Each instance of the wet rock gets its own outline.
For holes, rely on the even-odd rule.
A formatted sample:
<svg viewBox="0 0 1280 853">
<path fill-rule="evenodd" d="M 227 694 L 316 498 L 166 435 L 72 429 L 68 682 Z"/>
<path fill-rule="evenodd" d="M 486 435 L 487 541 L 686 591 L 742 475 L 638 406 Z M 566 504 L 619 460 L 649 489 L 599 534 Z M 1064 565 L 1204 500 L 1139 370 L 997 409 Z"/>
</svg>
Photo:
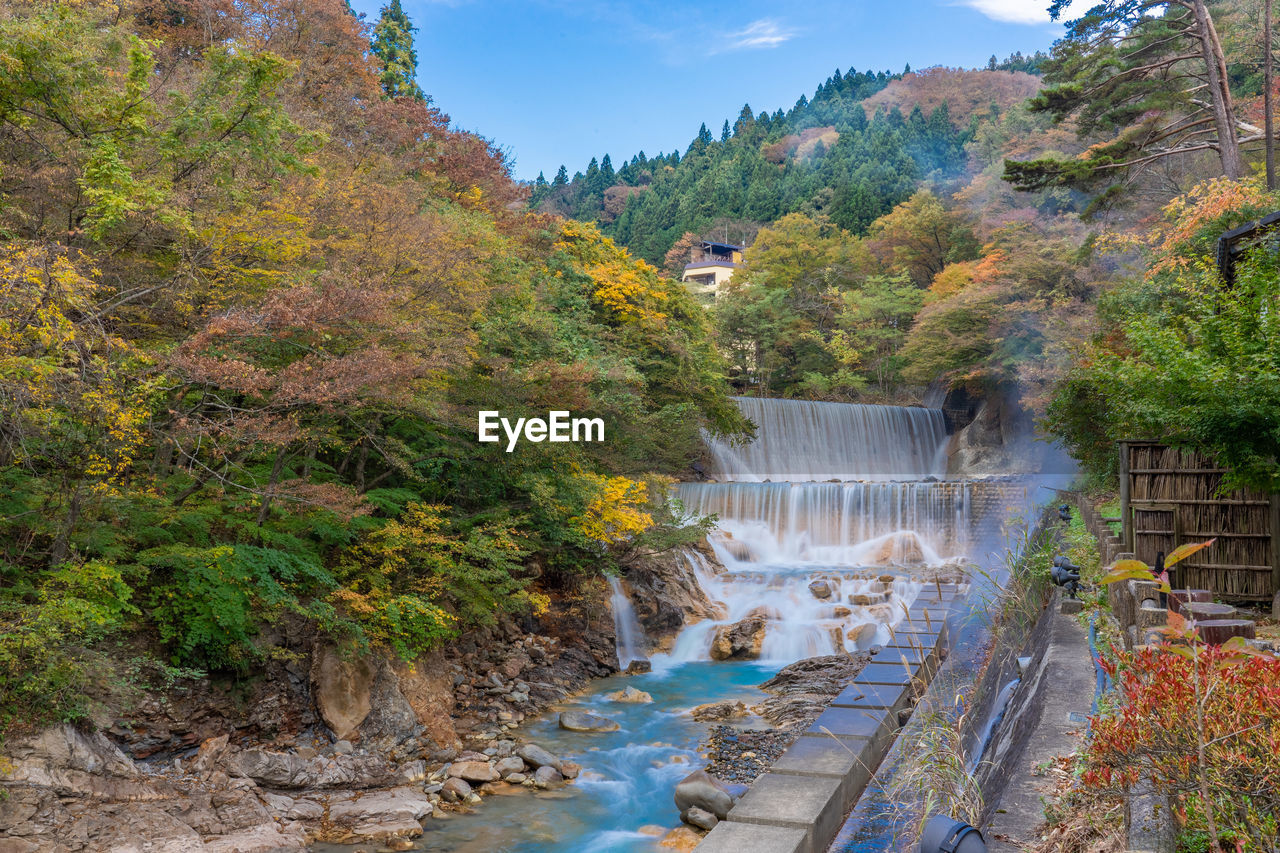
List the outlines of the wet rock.
<svg viewBox="0 0 1280 853">
<path fill-rule="evenodd" d="M 691 716 L 697 721 L 708 721 L 734 719 L 748 716 L 750 712 L 746 705 L 742 702 L 733 702 L 725 701 L 702 704 L 692 709 Z"/>
<path fill-rule="evenodd" d="M 533 776 L 534 783 L 537 787 L 544 788 L 556 785 L 562 782 L 564 778 L 560 772 L 555 768 L 550 766 L 544 766 L 537 769 Z"/>
<path fill-rule="evenodd" d="M 661 847 L 678 851 L 682 853 L 694 850 L 702 839 L 702 835 L 686 826 L 679 826 L 669 831 L 659 842 Z"/>
<path fill-rule="evenodd" d="M 606 717 L 579 711 L 565 711 L 560 714 L 559 721 L 559 726 L 564 729 L 577 732 L 602 733 L 620 730 L 620 725 L 615 721 Z"/>
<path fill-rule="evenodd" d="M 708 831 L 712 829 L 718 824 L 719 820 L 715 815 L 703 809 L 696 807 L 692 807 L 681 813 L 681 820 L 686 823 L 701 829 Z"/>
<path fill-rule="evenodd" d="M 765 635 L 766 621 L 764 614 L 753 614 L 736 623 L 718 629 L 713 639 L 710 652 L 712 659 L 720 661 L 729 660 L 757 659 L 760 655 Z"/>
<path fill-rule="evenodd" d="M 522 773 L 525 769 L 525 762 L 520 758 L 515 756 L 511 756 L 506 758 L 501 759 L 495 763 L 494 769 L 501 777 L 505 779 L 510 775 L 514 773 Z"/>
<path fill-rule="evenodd" d="M 820 579 L 812 582 L 807 586 L 814 597 L 821 600 L 825 600 L 830 598 L 832 594 L 832 589 L 829 583 L 825 580 Z"/>
<path fill-rule="evenodd" d="M 625 674 L 631 675 L 647 673 L 652 671 L 652 663 L 647 659 L 637 659 L 631 661 L 626 668 Z"/>
<path fill-rule="evenodd" d="M 533 743 L 521 745 L 516 751 L 516 755 L 535 769 L 544 766 L 551 766 L 559 769 L 561 765 L 560 759 L 538 745 Z"/>
<path fill-rule="evenodd" d="M 697 807 L 710 813 L 723 820 L 736 801 L 728 791 L 723 781 L 712 776 L 704 770 L 700 769 L 691 773 L 677 784 L 674 793 L 674 799 L 677 809 L 682 813 L 691 808 Z"/>
<path fill-rule="evenodd" d="M 563 776 L 567 779 L 572 780 L 578 777 L 582 770 L 581 765 L 574 762 L 566 761 L 561 761 L 560 770 Z"/>
<path fill-rule="evenodd" d="M 650 703 L 654 700 L 649 693 L 637 689 L 631 686 L 628 686 L 622 690 L 612 692 L 605 694 L 604 698 L 609 701 L 624 703 L 633 703 L 637 704 Z"/>
<path fill-rule="evenodd" d="M 443 783 L 440 792 L 440 796 L 447 802 L 453 803 L 461 800 L 465 800 L 472 792 L 471 786 L 464 780 L 455 777 L 451 777 Z"/>
<path fill-rule="evenodd" d="M 461 778 L 472 783 L 479 783 L 495 781 L 500 778 L 493 765 L 483 761 L 465 761 L 454 763 L 449 769 L 449 776 L 457 778 Z"/>
</svg>

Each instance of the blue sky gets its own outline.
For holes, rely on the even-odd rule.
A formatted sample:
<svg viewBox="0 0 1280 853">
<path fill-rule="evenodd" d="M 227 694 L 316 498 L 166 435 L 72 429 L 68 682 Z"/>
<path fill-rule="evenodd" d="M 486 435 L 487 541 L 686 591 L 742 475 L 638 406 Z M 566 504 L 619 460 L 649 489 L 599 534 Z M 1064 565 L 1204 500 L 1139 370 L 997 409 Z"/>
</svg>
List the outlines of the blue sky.
<svg viewBox="0 0 1280 853">
<path fill-rule="evenodd" d="M 1043 12 L 1049 0 L 814 0 L 799 2 L 648 0 L 401 0 L 416 27 L 420 85 L 460 128 L 482 133 L 512 151 L 517 177 L 531 179 L 543 170 L 549 180 L 562 162 L 573 172 L 584 168 L 590 157 L 610 153 L 616 166 L 643 148 L 648 154 L 686 148 L 702 121 L 718 135 L 722 123 L 748 102 L 756 112 L 790 107 L 802 93 L 807 95 L 836 69 L 899 70 L 933 65 L 984 66 L 989 56 L 1046 49 L 1063 29 Z M 353 0 L 353 6 L 373 21 L 383 0 Z"/>
</svg>

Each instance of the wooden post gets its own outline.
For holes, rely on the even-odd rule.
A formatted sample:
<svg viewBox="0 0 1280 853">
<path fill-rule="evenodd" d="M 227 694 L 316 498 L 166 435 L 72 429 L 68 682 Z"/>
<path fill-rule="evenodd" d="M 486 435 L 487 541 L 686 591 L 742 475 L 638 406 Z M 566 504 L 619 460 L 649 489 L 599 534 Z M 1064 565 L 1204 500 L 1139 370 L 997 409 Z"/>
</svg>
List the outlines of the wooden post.
<svg viewBox="0 0 1280 853">
<path fill-rule="evenodd" d="M 1280 595 L 1280 493 L 1273 493 L 1270 497 L 1270 529 L 1272 577 L 1271 592 L 1273 596 Z"/>
<path fill-rule="evenodd" d="M 1135 551 L 1132 519 L 1129 505 L 1130 501 L 1130 483 L 1129 479 L 1130 457 L 1130 445 L 1122 440 L 1119 444 L 1119 480 L 1120 506 L 1122 528 L 1121 535 L 1126 550 Z"/>
</svg>

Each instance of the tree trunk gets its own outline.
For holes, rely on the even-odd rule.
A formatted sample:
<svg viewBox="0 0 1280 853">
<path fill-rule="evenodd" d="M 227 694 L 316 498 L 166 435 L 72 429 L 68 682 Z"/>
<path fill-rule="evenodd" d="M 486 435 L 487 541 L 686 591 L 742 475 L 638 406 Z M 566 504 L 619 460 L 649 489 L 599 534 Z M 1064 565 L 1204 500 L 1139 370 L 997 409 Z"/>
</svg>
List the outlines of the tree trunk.
<svg viewBox="0 0 1280 853">
<path fill-rule="evenodd" d="M 275 486 L 278 482 L 283 469 L 286 456 L 286 447 L 281 447 L 276 456 L 266 489 L 263 494 L 259 513 L 257 519 L 257 526 L 262 527 L 268 517 Z"/>
<path fill-rule="evenodd" d="M 1191 0 L 1203 60 L 1205 64 L 1210 102 L 1213 114 L 1223 175 L 1231 179 L 1240 179 L 1244 174 L 1244 168 L 1236 133 L 1236 124 L 1225 60 L 1216 30 L 1204 0 Z"/>
<path fill-rule="evenodd" d="M 55 538 L 50 551 L 50 566 L 56 566 L 67 560 L 70 555 L 69 539 L 72 531 L 78 522 L 79 516 L 81 511 L 82 491 L 78 484 L 71 495 L 66 517 L 61 528 Z"/>
<path fill-rule="evenodd" d="M 1264 0 L 1263 64 L 1264 76 L 1264 141 L 1266 184 L 1269 191 L 1276 188 L 1274 160 L 1273 111 L 1272 99 L 1273 81 L 1272 29 L 1272 0 Z"/>
</svg>

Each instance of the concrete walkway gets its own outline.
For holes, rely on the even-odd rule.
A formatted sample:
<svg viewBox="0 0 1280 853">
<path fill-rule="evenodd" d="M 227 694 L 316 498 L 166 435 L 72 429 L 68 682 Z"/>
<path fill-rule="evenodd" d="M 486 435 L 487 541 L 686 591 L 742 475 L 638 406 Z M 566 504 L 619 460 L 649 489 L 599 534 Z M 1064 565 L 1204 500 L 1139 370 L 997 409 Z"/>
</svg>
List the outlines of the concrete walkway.
<svg viewBox="0 0 1280 853">
<path fill-rule="evenodd" d="M 1036 831 L 1044 821 L 1043 797 L 1050 795 L 1053 783 L 1041 770 L 1056 757 L 1076 751 L 1083 743 L 1095 690 L 1095 674 L 1086 633 L 1077 616 L 1060 613 L 1061 591 L 1056 591 L 1048 612 L 1042 618 L 1051 619 L 1048 645 L 1032 659 L 1030 672 L 1025 673 L 1005 715 L 1007 720 L 1021 714 L 1028 733 L 996 750 L 998 760 L 1007 771 L 1006 781 L 1000 793 L 987 793 L 992 809 L 991 820 L 981 828 L 992 853 L 1011 853 L 1039 839 Z"/>
</svg>

